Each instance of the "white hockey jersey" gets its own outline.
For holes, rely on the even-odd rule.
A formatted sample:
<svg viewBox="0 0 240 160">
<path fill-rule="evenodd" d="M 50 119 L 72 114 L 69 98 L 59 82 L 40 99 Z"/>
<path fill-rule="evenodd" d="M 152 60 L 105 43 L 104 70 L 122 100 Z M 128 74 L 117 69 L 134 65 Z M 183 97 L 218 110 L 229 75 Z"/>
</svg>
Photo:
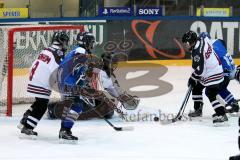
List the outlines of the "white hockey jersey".
<svg viewBox="0 0 240 160">
<path fill-rule="evenodd" d="M 31 96 L 36 97 L 49 99 L 51 93 L 51 89 L 49 81 L 50 77 L 53 72 L 53 71 L 57 69 L 61 60 L 59 56 L 58 58 L 57 52 L 61 52 L 59 49 L 59 47 L 55 45 L 53 45 L 50 47 L 45 49 L 39 54 L 38 58 L 34 61 L 30 71 L 28 87 L 27 86 L 27 91 Z"/>
<path fill-rule="evenodd" d="M 110 95 L 114 97 L 118 97 L 119 95 L 119 94 L 116 88 L 113 83 L 112 78 L 108 76 L 106 72 L 103 70 L 95 68 L 94 71 L 96 78 L 96 84 L 97 82 L 96 87 L 97 85 L 96 89 L 99 90 L 106 90 Z"/>
<path fill-rule="evenodd" d="M 213 49 L 212 43 L 208 37 L 204 37 L 206 38 L 200 38 L 197 42 L 192 52 L 192 66 L 194 70 L 192 76 L 194 79 L 198 79 L 204 86 L 208 86 L 221 83 L 224 79 L 223 71 L 221 62 L 218 56 Z"/>
</svg>

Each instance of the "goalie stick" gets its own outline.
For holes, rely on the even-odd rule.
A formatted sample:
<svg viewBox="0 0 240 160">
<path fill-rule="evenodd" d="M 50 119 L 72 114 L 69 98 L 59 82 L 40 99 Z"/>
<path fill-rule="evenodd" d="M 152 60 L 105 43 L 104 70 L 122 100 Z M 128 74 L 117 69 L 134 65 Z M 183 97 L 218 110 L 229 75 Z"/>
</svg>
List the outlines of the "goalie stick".
<svg viewBox="0 0 240 160">
<path fill-rule="evenodd" d="M 182 104 L 178 113 L 173 119 L 165 120 L 166 121 L 161 121 L 162 124 L 170 124 L 176 122 L 176 121 L 181 120 L 182 116 L 184 112 L 188 101 L 192 90 L 192 88 L 190 85 L 189 87 L 186 94 Z M 161 120 L 157 117 L 153 118 L 156 120 L 154 121 L 158 121 Z"/>
<path fill-rule="evenodd" d="M 134 127 L 129 126 L 123 127 L 118 127 L 114 125 L 100 113 L 96 110 L 94 108 L 93 104 L 88 102 L 83 96 L 82 99 L 83 99 L 85 103 L 89 104 L 90 107 L 91 105 L 91 110 L 92 108 L 94 112 L 101 118 L 106 122 L 110 125 L 108 126 L 111 126 L 114 130 L 119 131 L 129 131 L 134 130 Z"/>
</svg>

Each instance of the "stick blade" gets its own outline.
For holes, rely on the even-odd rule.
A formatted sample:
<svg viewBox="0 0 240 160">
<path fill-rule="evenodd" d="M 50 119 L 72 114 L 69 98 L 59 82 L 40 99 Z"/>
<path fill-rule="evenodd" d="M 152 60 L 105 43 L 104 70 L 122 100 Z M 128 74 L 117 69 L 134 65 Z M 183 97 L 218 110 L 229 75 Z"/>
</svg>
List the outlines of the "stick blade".
<svg viewBox="0 0 240 160">
<path fill-rule="evenodd" d="M 178 121 L 178 118 L 174 118 L 172 119 L 161 121 L 159 122 L 163 125 L 166 125 L 174 123 Z"/>
<path fill-rule="evenodd" d="M 113 128 L 117 131 L 130 131 L 134 130 L 134 127 L 130 126 L 125 126 L 127 127 L 115 127 Z"/>
</svg>

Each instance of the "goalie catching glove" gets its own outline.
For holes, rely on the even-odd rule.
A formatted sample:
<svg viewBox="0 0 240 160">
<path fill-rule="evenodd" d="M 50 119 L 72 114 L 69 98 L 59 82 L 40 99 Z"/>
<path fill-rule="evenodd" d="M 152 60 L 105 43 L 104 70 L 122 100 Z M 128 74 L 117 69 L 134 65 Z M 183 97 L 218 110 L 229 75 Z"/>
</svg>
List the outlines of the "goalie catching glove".
<svg viewBox="0 0 240 160">
<path fill-rule="evenodd" d="M 127 110 L 132 110 L 136 109 L 138 105 L 140 100 L 139 101 L 139 97 L 130 95 L 131 94 L 124 93 L 120 95 L 117 99 L 122 103 L 123 107 Z"/>
</svg>

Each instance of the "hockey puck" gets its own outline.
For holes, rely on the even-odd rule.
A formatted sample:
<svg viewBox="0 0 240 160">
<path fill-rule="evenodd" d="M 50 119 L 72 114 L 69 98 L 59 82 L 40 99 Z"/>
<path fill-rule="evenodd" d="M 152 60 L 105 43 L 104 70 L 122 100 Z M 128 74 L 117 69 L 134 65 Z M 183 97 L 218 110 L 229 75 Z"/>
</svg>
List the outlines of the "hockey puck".
<svg viewBox="0 0 240 160">
<path fill-rule="evenodd" d="M 159 121 L 159 118 L 158 117 L 154 117 L 154 121 Z"/>
</svg>

